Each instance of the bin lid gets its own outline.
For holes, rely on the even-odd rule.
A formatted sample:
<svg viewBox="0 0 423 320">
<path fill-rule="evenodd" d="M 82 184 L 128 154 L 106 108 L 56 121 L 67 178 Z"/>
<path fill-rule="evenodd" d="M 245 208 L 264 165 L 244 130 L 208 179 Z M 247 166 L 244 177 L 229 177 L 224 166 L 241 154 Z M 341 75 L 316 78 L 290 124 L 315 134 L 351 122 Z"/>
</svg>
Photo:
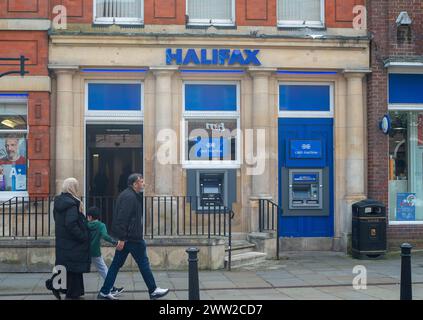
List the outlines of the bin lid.
<svg viewBox="0 0 423 320">
<path fill-rule="evenodd" d="M 365 199 L 352 205 L 352 212 L 354 217 L 385 217 L 386 212 L 386 208 L 384 204 L 378 201 L 371 199 Z"/>
<path fill-rule="evenodd" d="M 363 208 L 370 207 L 384 207 L 386 206 L 382 203 L 378 201 L 371 199 L 366 199 L 364 200 L 363 200 L 353 204 L 353 207 Z"/>
</svg>

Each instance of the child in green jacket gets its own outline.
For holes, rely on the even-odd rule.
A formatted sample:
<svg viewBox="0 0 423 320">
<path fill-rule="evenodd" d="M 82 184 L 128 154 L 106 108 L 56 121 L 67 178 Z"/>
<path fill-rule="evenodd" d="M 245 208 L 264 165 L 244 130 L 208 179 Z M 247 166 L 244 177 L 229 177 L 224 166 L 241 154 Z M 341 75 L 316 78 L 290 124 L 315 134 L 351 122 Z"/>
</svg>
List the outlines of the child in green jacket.
<svg viewBox="0 0 423 320">
<path fill-rule="evenodd" d="M 115 240 L 108 234 L 107 229 L 105 224 L 99 220 L 100 216 L 100 212 L 99 208 L 95 207 L 90 207 L 87 213 L 88 225 L 91 235 L 91 259 L 93 263 L 103 279 L 107 277 L 108 270 L 107 266 L 101 254 L 101 239 L 102 239 L 114 245 L 117 245 L 117 241 Z M 119 288 L 113 287 L 111 291 L 111 295 L 117 296 L 122 293 L 124 289 L 123 287 Z"/>
</svg>

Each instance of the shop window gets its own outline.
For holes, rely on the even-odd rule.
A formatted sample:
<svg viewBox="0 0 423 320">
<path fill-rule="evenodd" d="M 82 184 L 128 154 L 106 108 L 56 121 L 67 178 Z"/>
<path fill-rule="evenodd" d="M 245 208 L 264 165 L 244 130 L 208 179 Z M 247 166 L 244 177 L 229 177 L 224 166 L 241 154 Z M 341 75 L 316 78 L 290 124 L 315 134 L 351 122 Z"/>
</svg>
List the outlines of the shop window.
<svg viewBox="0 0 423 320">
<path fill-rule="evenodd" d="M 208 0 L 187 0 L 187 9 L 188 23 L 198 25 L 233 25 L 235 22 L 234 11 L 235 13 L 235 0 L 216 0 L 212 1 Z"/>
<path fill-rule="evenodd" d="M 228 83 L 185 83 L 184 86 L 185 93 L 184 118 L 184 162 L 193 165 L 197 164 L 202 166 L 206 163 L 212 164 L 218 167 L 223 164 L 236 165 L 239 159 L 239 103 L 238 84 Z"/>
<path fill-rule="evenodd" d="M 26 103 L 2 102 L 0 97 L 0 198 L 4 192 L 27 191 L 27 143 L 26 139 L 27 131 L 27 107 Z"/>
<path fill-rule="evenodd" d="M 186 160 L 191 161 L 217 161 L 233 161 L 237 160 L 237 119 L 210 119 L 206 120 L 200 119 L 187 119 L 185 123 L 187 140 L 186 141 Z"/>
<path fill-rule="evenodd" d="M 324 23 L 324 0 L 304 0 L 300 1 L 296 0 L 278 0 L 278 25 L 281 27 L 323 27 Z"/>
<path fill-rule="evenodd" d="M 423 111 L 391 111 L 392 127 L 389 137 L 389 218 L 390 222 L 408 223 L 423 221 Z"/>
<path fill-rule="evenodd" d="M 88 111 L 132 111 L 132 112 L 136 111 L 140 112 L 142 109 L 142 87 L 140 83 L 88 83 L 88 102 L 87 100 L 88 107 Z"/>
<path fill-rule="evenodd" d="M 94 23 L 111 24 L 143 24 L 143 12 L 144 0 L 94 0 Z"/>
</svg>

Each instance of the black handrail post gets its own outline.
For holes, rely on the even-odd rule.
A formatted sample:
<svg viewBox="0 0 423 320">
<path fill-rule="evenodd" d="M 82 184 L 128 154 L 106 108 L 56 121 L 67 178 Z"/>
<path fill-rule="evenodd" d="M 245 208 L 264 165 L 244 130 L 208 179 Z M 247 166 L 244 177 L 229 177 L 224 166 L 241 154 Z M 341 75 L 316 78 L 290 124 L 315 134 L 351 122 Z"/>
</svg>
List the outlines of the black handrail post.
<svg viewBox="0 0 423 320">
<path fill-rule="evenodd" d="M 198 255 L 199 249 L 197 248 L 190 248 L 185 251 L 188 253 L 189 275 L 189 300 L 200 300 L 199 284 L 198 267 Z"/>
<path fill-rule="evenodd" d="M 400 296 L 400 300 L 412 300 L 412 293 L 411 270 L 411 251 L 412 247 L 409 243 L 405 243 L 401 245 L 401 283 Z"/>
<path fill-rule="evenodd" d="M 232 231 L 231 227 L 232 221 L 232 210 L 230 210 L 229 213 L 229 218 L 228 216 L 229 224 L 229 231 L 228 248 L 228 271 L 231 271 L 231 267 L 232 249 Z"/>
<path fill-rule="evenodd" d="M 279 252 L 280 248 L 279 238 L 280 230 L 280 218 L 282 215 L 282 208 L 279 208 L 279 206 L 277 211 L 278 213 L 276 218 L 277 220 L 276 225 L 277 223 L 276 238 L 276 251 L 277 249 L 276 256 L 277 260 L 280 260 L 280 256 Z M 280 211 L 280 216 L 279 214 Z"/>
</svg>

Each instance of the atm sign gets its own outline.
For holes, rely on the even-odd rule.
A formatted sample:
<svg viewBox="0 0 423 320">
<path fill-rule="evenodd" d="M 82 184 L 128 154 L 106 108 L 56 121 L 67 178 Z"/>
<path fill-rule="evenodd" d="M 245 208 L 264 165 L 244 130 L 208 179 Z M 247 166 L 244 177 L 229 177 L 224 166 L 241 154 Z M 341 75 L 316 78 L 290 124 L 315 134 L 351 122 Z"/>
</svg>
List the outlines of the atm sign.
<svg viewBox="0 0 423 320">
<path fill-rule="evenodd" d="M 318 159 L 322 158 L 322 140 L 290 140 L 290 157 L 293 159 Z"/>
</svg>

